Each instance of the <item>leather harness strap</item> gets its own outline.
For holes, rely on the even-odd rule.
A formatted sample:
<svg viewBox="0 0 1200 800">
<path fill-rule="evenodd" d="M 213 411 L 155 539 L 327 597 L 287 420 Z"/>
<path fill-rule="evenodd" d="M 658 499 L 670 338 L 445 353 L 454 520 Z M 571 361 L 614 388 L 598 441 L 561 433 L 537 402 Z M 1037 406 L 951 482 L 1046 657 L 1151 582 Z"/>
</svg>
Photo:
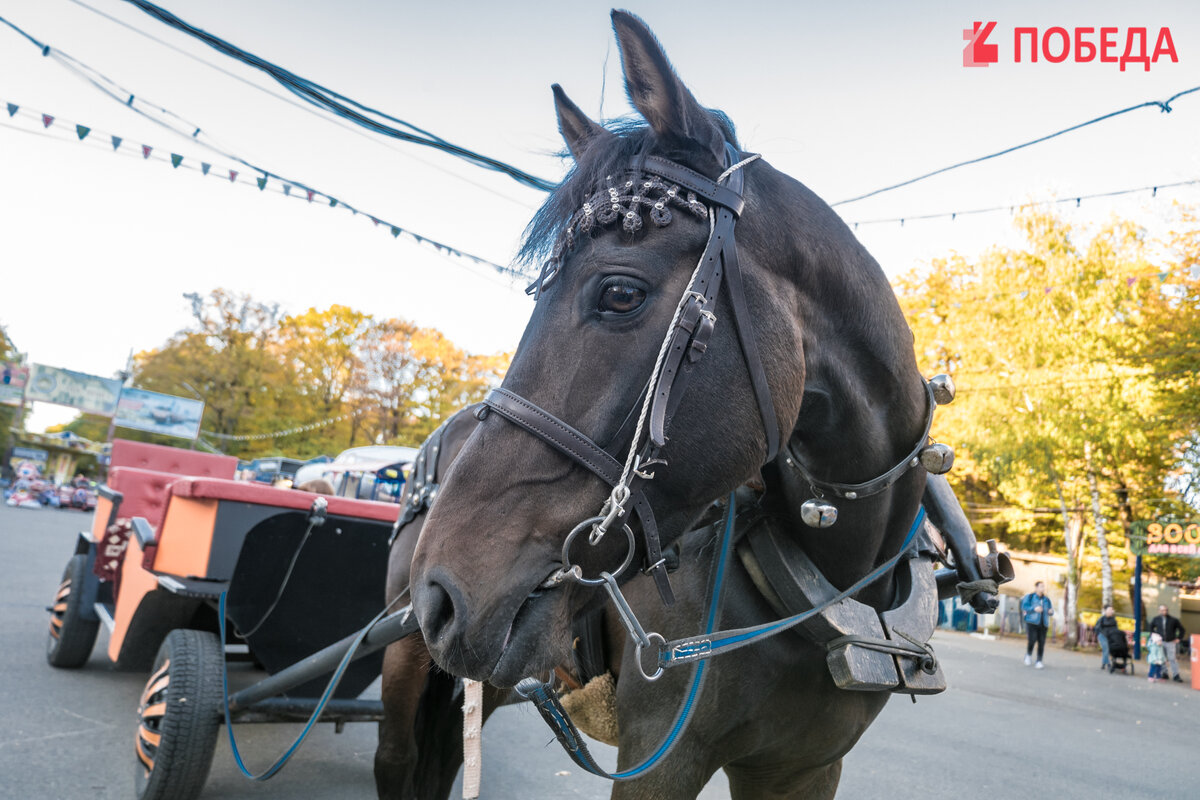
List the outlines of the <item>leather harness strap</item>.
<svg viewBox="0 0 1200 800">
<path fill-rule="evenodd" d="M 487 393 L 482 402 L 487 409 L 493 410 L 509 421 L 527 431 L 592 472 L 611 487 L 619 482 L 622 470 L 620 462 L 586 435 L 533 403 L 506 389 L 494 388 Z M 669 606 L 674 604 L 674 597 L 666 570 L 656 523 L 652 509 L 643 492 L 636 490 L 630 496 L 630 503 L 641 524 L 646 550 L 647 572 L 653 576 L 664 603 Z"/>
</svg>

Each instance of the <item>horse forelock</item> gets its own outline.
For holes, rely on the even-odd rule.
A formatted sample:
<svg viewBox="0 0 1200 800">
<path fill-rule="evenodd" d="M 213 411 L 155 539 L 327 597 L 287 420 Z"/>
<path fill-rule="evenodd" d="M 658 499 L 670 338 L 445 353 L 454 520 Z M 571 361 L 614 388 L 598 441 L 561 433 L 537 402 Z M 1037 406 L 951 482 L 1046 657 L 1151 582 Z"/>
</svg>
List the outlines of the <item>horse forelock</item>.
<svg viewBox="0 0 1200 800">
<path fill-rule="evenodd" d="M 527 225 L 517 259 L 526 265 L 540 268 L 543 261 L 550 257 L 572 218 L 589 197 L 609 181 L 626 172 L 632 159 L 639 154 L 656 154 L 686 164 L 694 155 L 684 143 L 666 142 L 656 135 L 642 119 L 621 118 L 607 122 L 604 126 L 613 136 L 597 137 L 573 165 L 563 180 L 550 194 Z M 736 132 L 732 123 L 724 113 L 718 110 L 708 111 L 729 142 L 737 148 Z"/>
</svg>

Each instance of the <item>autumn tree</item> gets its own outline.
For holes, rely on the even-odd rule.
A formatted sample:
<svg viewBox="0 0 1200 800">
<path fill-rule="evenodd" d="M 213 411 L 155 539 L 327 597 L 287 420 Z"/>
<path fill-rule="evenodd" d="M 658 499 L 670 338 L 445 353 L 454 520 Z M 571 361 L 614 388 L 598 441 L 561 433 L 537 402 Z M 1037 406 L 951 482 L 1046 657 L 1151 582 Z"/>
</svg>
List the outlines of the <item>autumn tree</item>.
<svg viewBox="0 0 1200 800">
<path fill-rule="evenodd" d="M 1114 559 L 1129 558 L 1123 542 L 1109 537 L 1127 527 L 1133 516 L 1153 515 L 1161 504 L 1181 428 L 1161 423 L 1166 409 L 1160 364 L 1146 353 L 1164 347 L 1162 332 L 1154 329 L 1156 309 L 1176 292 L 1162 277 L 1161 255 L 1139 227 L 1116 219 L 1088 235 L 1050 214 L 1033 212 L 1015 221 L 1025 240 L 1020 248 L 993 248 L 972 261 L 956 255 L 898 279 L 897 291 L 915 332 L 919 360 L 927 373 L 948 372 L 959 385 L 959 400 L 939 413 L 934 434 L 959 446 L 963 464 L 973 470 L 972 479 L 996 487 L 1008 507 L 1007 538 L 1019 547 L 1059 540 L 1068 557 L 1068 636 L 1074 637 L 1074 606 L 1079 595 L 1080 560 L 1087 543 L 1080 535 L 1086 517 L 1101 567 L 1101 603 L 1112 602 Z M 1051 508 L 1061 521 L 1055 534 L 1047 523 Z"/>
</svg>

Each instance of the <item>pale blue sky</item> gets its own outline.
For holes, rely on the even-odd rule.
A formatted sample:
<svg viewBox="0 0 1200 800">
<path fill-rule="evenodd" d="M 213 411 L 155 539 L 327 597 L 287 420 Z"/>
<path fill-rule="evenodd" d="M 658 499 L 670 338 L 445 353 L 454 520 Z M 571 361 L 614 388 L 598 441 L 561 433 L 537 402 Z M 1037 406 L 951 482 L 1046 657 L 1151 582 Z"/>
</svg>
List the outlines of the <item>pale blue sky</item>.
<svg viewBox="0 0 1200 800">
<path fill-rule="evenodd" d="M 833 201 L 964 158 L 972 157 L 1132 104 L 1200 84 L 1200 4 L 1193 2 L 871 2 L 636 3 L 699 100 L 729 112 L 745 145 Z M 472 351 L 513 348 L 532 306 L 522 293 L 482 268 L 457 264 L 344 213 L 67 141 L 53 141 L 0 126 L 0 321 L 33 361 L 104 375 L 121 368 L 129 350 L 155 347 L 189 322 L 183 293 L 223 286 L 298 310 L 338 302 L 439 327 Z M 553 179 L 563 174 L 549 85 L 558 81 L 584 109 L 598 115 L 607 56 L 606 117 L 628 112 L 605 3 L 162 0 L 182 17 L 279 64 L 463 144 Z M 412 229 L 502 263 L 508 263 L 540 193 L 435 152 L 349 131 L 293 108 L 113 24 L 66 0 L 0 0 L 0 14 L 136 92 L 202 125 L 231 150 Z M 920 214 L 1200 178 L 1200 95 L 1180 100 L 1173 114 L 1141 111 L 1031 149 L 840 209 L 847 220 Z M 127 147 L 145 143 L 222 165 L 223 160 L 150 124 L 92 89 L 7 29 L 0 29 L 0 99 L 126 137 Z M 1115 64 L 1011 64 L 1011 28 L 1056 26 L 1171 27 L 1181 62 L 1120 72 Z M 953 250 L 970 254 L 1011 236 L 1004 213 L 965 220 L 862 227 L 858 235 L 891 275 Z M 268 79 L 172 31 L 118 0 L 86 0 L 106 12 L 278 93 Z M 1063 212 L 1085 225 L 1118 213 L 1152 223 L 1174 199 L 1200 203 L 1200 190 L 1086 203 Z M 975 20 L 996 20 L 1003 63 L 984 69 L 963 69 L 961 31 Z M 69 409 L 37 409 L 37 425 L 71 416 Z M 30 120 L 0 118 L 30 131 Z"/>
</svg>

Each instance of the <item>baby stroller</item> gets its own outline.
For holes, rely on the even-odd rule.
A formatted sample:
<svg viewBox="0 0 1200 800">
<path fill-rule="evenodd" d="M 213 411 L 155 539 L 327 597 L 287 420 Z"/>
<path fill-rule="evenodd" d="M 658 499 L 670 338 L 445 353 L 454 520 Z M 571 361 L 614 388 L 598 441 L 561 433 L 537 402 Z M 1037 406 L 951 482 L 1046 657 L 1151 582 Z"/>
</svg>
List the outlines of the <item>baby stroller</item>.
<svg viewBox="0 0 1200 800">
<path fill-rule="evenodd" d="M 1126 633 L 1118 628 L 1113 627 L 1105 630 L 1109 651 L 1109 672 L 1112 673 L 1119 670 L 1130 675 L 1134 674 L 1134 664 L 1130 654 Z"/>
</svg>

